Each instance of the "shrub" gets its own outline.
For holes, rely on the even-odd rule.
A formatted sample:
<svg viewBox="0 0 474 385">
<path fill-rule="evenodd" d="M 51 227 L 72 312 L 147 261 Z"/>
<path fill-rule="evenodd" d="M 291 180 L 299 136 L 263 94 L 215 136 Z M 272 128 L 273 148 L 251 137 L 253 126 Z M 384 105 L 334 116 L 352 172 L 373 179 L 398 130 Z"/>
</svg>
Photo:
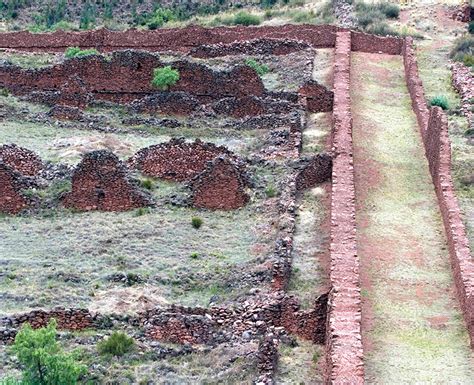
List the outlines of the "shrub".
<svg viewBox="0 0 474 385">
<path fill-rule="evenodd" d="M 456 40 L 454 46 L 451 51 L 450 53 L 450 57 L 453 58 L 461 54 L 463 55 L 467 54 L 470 55 L 474 55 L 474 36 L 465 36 Z"/>
<path fill-rule="evenodd" d="M 154 30 L 162 26 L 166 23 L 170 21 L 173 21 L 178 19 L 177 15 L 171 10 L 169 9 L 157 8 L 152 15 L 149 20 L 147 24 L 148 28 L 152 30 Z"/>
<path fill-rule="evenodd" d="M 268 186 L 265 191 L 266 195 L 268 198 L 272 198 L 276 196 L 277 196 L 277 192 L 274 186 Z"/>
<path fill-rule="evenodd" d="M 430 99 L 429 104 L 432 106 L 438 106 L 442 108 L 444 110 L 448 110 L 449 108 L 449 103 L 446 97 L 447 96 L 441 95 L 437 96 L 436 96 Z"/>
<path fill-rule="evenodd" d="M 261 19 L 259 16 L 250 14 L 246 12 L 242 11 L 238 13 L 237 13 L 234 18 L 234 24 L 237 25 L 242 25 L 247 26 L 254 25 L 258 25 L 261 23 Z"/>
<path fill-rule="evenodd" d="M 70 47 L 66 49 L 65 53 L 65 57 L 71 59 L 69 58 L 82 57 L 92 55 L 97 55 L 100 53 L 95 49 L 90 49 L 82 50 L 78 47 Z"/>
<path fill-rule="evenodd" d="M 257 74 L 261 76 L 264 75 L 270 71 L 269 67 L 267 65 L 258 63 L 255 59 L 249 58 L 250 59 L 246 59 L 245 64 L 254 69 L 257 73 Z"/>
<path fill-rule="evenodd" d="M 191 221 L 192 226 L 196 229 L 202 228 L 201 227 L 203 223 L 203 220 L 199 217 L 193 217 Z"/>
<path fill-rule="evenodd" d="M 372 24 L 377 23 L 381 21 L 385 18 L 383 13 L 380 10 L 374 9 L 360 14 L 357 19 L 359 24 L 361 27 L 365 28 Z"/>
<path fill-rule="evenodd" d="M 304 11 L 295 11 L 291 16 L 293 22 L 298 23 L 311 23 L 315 21 L 316 16 L 314 12 L 312 11 L 308 12 Z"/>
<path fill-rule="evenodd" d="M 393 18 L 395 19 L 399 17 L 400 9 L 398 5 L 392 3 L 386 2 L 382 2 L 377 5 L 381 12 L 388 18 Z"/>
<path fill-rule="evenodd" d="M 16 335 L 12 350 L 17 356 L 20 363 L 24 368 L 22 374 L 22 383 L 27 384 L 50 385 L 73 385 L 77 384 L 79 379 L 86 371 L 85 366 L 77 364 L 69 354 L 63 353 L 56 340 L 56 320 L 51 320 L 46 327 L 41 328 L 34 330 L 28 323 L 24 324 L 18 334 Z"/>
<path fill-rule="evenodd" d="M 470 34 L 474 34 L 474 21 L 471 21 L 468 26 L 468 31 Z"/>
<path fill-rule="evenodd" d="M 125 333 L 121 332 L 113 332 L 109 337 L 99 342 L 97 346 L 99 354 L 104 355 L 122 356 L 133 349 L 135 345 L 135 343 L 132 337 L 128 337 Z"/>
<path fill-rule="evenodd" d="M 153 78 L 151 83 L 153 87 L 155 87 L 161 90 L 167 90 L 171 86 L 177 83 L 180 78 L 179 71 L 169 66 L 159 68 L 155 68 L 153 72 Z"/>
<path fill-rule="evenodd" d="M 0 96 L 8 97 L 10 94 L 9 90 L 5 88 L 0 88 Z"/>
<path fill-rule="evenodd" d="M 367 32 L 372 34 L 384 36 L 388 36 L 389 35 L 394 36 L 398 36 L 398 33 L 394 30 L 385 22 L 375 22 L 377 23 L 370 24 L 366 29 Z"/>
<path fill-rule="evenodd" d="M 83 5 L 79 25 L 80 29 L 90 29 L 95 23 L 97 10 L 95 4 L 94 4 L 88 0 L 86 0 Z"/>
<path fill-rule="evenodd" d="M 153 180 L 146 178 L 148 179 L 143 179 L 141 182 L 141 186 L 146 189 L 148 190 L 152 190 L 154 188 L 154 184 Z"/>
</svg>

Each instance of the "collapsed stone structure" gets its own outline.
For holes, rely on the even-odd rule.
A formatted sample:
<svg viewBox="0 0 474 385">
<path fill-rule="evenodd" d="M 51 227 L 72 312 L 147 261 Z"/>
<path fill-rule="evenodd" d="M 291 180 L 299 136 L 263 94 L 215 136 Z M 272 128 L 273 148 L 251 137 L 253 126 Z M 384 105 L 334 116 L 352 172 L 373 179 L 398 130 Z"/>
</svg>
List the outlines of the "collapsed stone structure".
<svg viewBox="0 0 474 385">
<path fill-rule="evenodd" d="M 191 199 L 192 205 L 199 208 L 227 210 L 237 209 L 246 205 L 249 200 L 249 196 L 245 191 L 248 185 L 247 179 L 245 173 L 245 166 L 243 162 L 228 155 L 221 155 L 208 163 L 205 170 L 193 178 L 189 184 L 192 190 Z"/>
<path fill-rule="evenodd" d="M 74 171 L 72 178 L 72 191 L 66 194 L 63 198 L 62 202 L 65 207 L 69 207 L 85 211 L 93 210 L 112 211 L 122 211 L 140 207 L 146 206 L 151 204 L 151 200 L 147 194 L 134 184 L 128 176 L 126 166 L 111 152 L 104 150 L 98 150 L 85 155 Z"/>
<path fill-rule="evenodd" d="M 205 143 L 198 139 L 191 143 L 186 142 L 184 138 L 173 138 L 168 142 L 155 145 L 139 150 L 133 157 L 128 160 L 128 165 L 132 168 L 139 170 L 142 174 L 149 176 L 168 180 L 179 181 L 187 181 L 204 171 L 208 163 L 220 155 L 227 155 L 232 158 L 236 156 L 224 147 L 215 145 L 211 143 Z"/>
<path fill-rule="evenodd" d="M 452 75 L 452 82 L 453 86 L 461 96 L 461 111 L 466 117 L 471 128 L 474 127 L 474 115 L 472 107 L 474 106 L 474 76 L 471 69 L 462 63 L 456 62 L 451 65 Z"/>
<path fill-rule="evenodd" d="M 332 158 L 329 154 L 324 153 L 318 154 L 311 158 L 298 174 L 296 178 L 296 190 L 302 190 L 313 187 L 317 184 L 325 181 L 331 178 L 332 170 Z"/>
<path fill-rule="evenodd" d="M 29 203 L 28 199 L 21 193 L 21 190 L 26 187 L 22 175 L 4 162 L 0 160 L 0 213 L 16 214 L 28 207 Z"/>
<path fill-rule="evenodd" d="M 332 91 L 328 90 L 324 86 L 319 84 L 314 80 L 310 80 L 303 85 L 298 91 L 300 98 L 306 98 L 305 102 L 307 107 L 307 110 L 311 112 L 328 112 L 332 111 L 333 107 L 333 102 L 334 94 Z"/>
<path fill-rule="evenodd" d="M 39 156 L 32 151 L 14 144 L 7 144 L 0 146 L 0 161 L 9 166 L 14 170 L 26 176 L 36 176 L 43 168 L 43 163 Z"/>
</svg>

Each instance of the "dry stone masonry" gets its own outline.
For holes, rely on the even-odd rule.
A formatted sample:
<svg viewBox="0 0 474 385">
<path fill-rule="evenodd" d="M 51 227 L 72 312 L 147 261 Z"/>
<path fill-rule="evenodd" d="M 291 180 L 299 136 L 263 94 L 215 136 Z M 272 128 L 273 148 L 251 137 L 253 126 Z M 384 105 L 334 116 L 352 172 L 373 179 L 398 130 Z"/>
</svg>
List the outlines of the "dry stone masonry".
<svg viewBox="0 0 474 385">
<path fill-rule="evenodd" d="M 323 154 L 318 154 L 311 158 L 307 164 L 304 167 L 298 174 L 296 178 L 296 186 L 297 190 L 302 190 L 313 187 L 317 184 L 325 181 L 331 178 L 332 170 L 332 159 L 330 155 L 325 153 L 321 153 Z"/>
<path fill-rule="evenodd" d="M 26 197 L 21 192 L 25 185 L 22 175 L 16 171 L 11 167 L 0 160 L 0 213 L 16 214 L 28 207 L 29 203 Z"/>
<path fill-rule="evenodd" d="M 26 176 L 36 176 L 43 168 L 43 163 L 39 157 L 32 151 L 22 147 L 20 147 L 15 144 L 8 144 L 0 146 L 0 161 L 9 166 L 16 171 Z"/>
<path fill-rule="evenodd" d="M 133 183 L 128 176 L 126 166 L 111 152 L 104 150 L 100 150 L 86 154 L 74 171 L 72 178 L 72 191 L 66 194 L 63 200 L 64 206 L 86 211 L 94 210 L 111 211 L 122 211 L 149 205 L 151 202 L 150 198 Z"/>
</svg>

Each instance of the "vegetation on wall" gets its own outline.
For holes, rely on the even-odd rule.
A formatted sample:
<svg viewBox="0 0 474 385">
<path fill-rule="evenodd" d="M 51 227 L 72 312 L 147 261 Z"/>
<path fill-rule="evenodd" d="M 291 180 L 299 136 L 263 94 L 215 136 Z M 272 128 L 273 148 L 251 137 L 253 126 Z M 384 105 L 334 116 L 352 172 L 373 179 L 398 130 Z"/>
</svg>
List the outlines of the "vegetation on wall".
<svg viewBox="0 0 474 385">
<path fill-rule="evenodd" d="M 153 87 L 157 88 L 164 91 L 167 90 L 171 86 L 177 83 L 180 78 L 179 71 L 169 66 L 159 68 L 155 68 L 153 72 L 153 78 L 151 83 Z"/>
</svg>

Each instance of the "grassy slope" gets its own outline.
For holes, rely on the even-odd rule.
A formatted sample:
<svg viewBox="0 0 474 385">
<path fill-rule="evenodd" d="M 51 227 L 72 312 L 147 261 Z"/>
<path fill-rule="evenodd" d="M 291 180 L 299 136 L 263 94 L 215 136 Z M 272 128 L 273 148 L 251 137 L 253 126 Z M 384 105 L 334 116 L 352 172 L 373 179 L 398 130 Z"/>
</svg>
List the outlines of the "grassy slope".
<svg viewBox="0 0 474 385">
<path fill-rule="evenodd" d="M 366 277 L 363 287 L 365 327 L 366 365 L 368 382 L 386 383 L 471 383 L 474 379 L 473 364 L 465 326 L 453 295 L 452 278 L 440 215 L 416 123 L 404 79 L 401 57 L 354 54 L 352 72 L 353 81 L 352 92 L 354 119 L 355 168 L 358 203 L 357 216 L 359 251 Z"/>
</svg>

